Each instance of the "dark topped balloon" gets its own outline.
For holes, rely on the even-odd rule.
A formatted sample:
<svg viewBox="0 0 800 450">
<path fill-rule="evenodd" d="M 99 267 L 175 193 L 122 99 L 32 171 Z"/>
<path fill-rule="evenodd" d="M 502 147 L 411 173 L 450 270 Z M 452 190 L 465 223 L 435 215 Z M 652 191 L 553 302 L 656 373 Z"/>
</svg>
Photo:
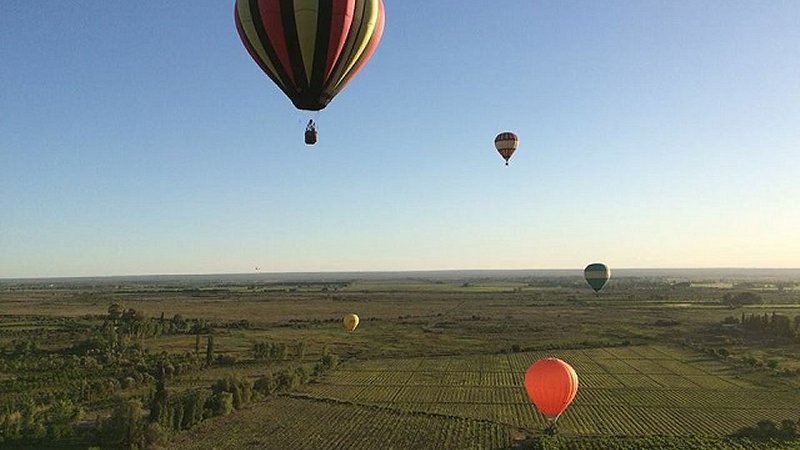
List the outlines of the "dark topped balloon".
<svg viewBox="0 0 800 450">
<path fill-rule="evenodd" d="M 249 54 L 269 78 L 282 90 L 298 109 L 316 111 L 323 109 L 361 69 L 374 53 L 382 37 L 385 21 L 383 0 L 236 0 L 235 11 L 236 28 L 243 43 Z"/>
<path fill-rule="evenodd" d="M 584 268 L 584 275 L 587 282 L 597 294 L 600 292 L 610 279 L 611 273 L 610 269 L 604 263 L 593 263 Z"/>
</svg>

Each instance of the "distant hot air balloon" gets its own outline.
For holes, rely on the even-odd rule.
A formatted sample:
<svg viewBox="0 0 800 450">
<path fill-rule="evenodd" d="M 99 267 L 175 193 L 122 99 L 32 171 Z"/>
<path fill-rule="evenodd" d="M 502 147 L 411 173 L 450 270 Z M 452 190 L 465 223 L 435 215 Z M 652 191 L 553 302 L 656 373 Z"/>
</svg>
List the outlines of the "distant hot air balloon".
<svg viewBox="0 0 800 450">
<path fill-rule="evenodd" d="M 235 22 L 238 33 L 247 51 L 263 71 L 284 93 L 298 109 L 316 111 L 323 109 L 348 83 L 359 72 L 375 51 L 382 37 L 385 21 L 383 0 L 235 0 Z"/>
<path fill-rule="evenodd" d="M 556 358 L 546 358 L 535 362 L 526 372 L 524 381 L 527 394 L 540 412 L 546 416 L 552 427 L 558 418 L 566 409 L 575 397 L 578 387 L 578 377 L 573 368 L 565 362 Z"/>
<path fill-rule="evenodd" d="M 359 317 L 355 314 L 351 314 L 344 315 L 343 322 L 343 326 L 346 331 L 352 333 L 357 327 L 359 323 Z"/>
<path fill-rule="evenodd" d="M 611 275 L 611 271 L 605 264 L 599 263 L 592 263 L 585 268 L 584 271 L 585 279 L 595 292 L 599 294 L 600 290 L 606 285 Z"/>
<path fill-rule="evenodd" d="M 517 135 L 511 132 L 502 132 L 495 137 L 495 146 L 497 150 L 504 159 L 507 166 L 509 160 L 517 148 L 519 143 L 519 139 Z"/>
</svg>

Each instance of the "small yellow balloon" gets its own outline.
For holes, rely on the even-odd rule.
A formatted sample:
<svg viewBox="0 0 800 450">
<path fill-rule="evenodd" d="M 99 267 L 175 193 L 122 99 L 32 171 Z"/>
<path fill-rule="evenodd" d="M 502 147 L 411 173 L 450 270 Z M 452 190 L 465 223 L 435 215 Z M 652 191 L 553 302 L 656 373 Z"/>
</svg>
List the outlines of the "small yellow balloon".
<svg viewBox="0 0 800 450">
<path fill-rule="evenodd" d="M 357 327 L 359 323 L 359 317 L 355 314 L 346 314 L 343 319 L 343 326 L 346 331 L 352 333 Z"/>
</svg>

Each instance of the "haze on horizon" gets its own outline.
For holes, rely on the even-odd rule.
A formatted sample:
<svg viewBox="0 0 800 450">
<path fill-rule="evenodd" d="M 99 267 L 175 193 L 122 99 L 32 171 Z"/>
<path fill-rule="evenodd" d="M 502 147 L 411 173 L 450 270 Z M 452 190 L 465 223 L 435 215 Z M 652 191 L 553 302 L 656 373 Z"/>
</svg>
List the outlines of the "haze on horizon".
<svg viewBox="0 0 800 450">
<path fill-rule="evenodd" d="M 232 2 L 208 2 L 191 6 L 112 1 L 44 4 L 7 0 L 0 3 L 0 239 L 0 278 L 198 273 L 282 272 L 580 268 L 599 260 L 614 268 L 800 268 L 800 2 L 591 2 L 467 2 L 458 9 L 433 1 L 424 15 L 414 2 L 387 1 L 387 29 L 375 56 L 350 85 L 319 116 L 298 112 L 257 68 L 243 49 L 232 23 Z M 507 129 L 520 135 L 521 146 L 506 168 L 493 148 L 493 136 Z M 302 128 L 310 116 L 320 124 L 320 143 L 311 149 L 302 144 Z"/>
</svg>

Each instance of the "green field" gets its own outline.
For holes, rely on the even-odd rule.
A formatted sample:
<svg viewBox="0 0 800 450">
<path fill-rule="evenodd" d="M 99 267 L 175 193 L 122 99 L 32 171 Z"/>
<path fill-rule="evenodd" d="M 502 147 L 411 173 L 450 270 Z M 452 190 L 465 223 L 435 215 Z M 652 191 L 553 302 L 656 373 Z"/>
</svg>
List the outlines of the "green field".
<svg viewBox="0 0 800 450">
<path fill-rule="evenodd" d="M 310 398 L 340 401 L 362 405 L 376 405 L 408 412 L 420 412 L 482 420 L 535 432 L 546 425 L 528 399 L 522 386 L 524 373 L 531 363 L 543 357 L 554 356 L 569 362 L 580 375 L 580 388 L 574 403 L 559 421 L 559 433 L 568 436 L 621 435 L 637 436 L 660 435 L 718 436 L 728 434 L 762 419 L 778 420 L 800 418 L 800 393 L 794 380 L 775 380 L 737 376 L 734 371 L 715 360 L 684 350 L 662 346 L 634 346 L 548 352 L 532 352 L 468 357 L 424 358 L 361 362 L 347 365 L 318 383 L 309 385 L 300 391 Z"/>
<path fill-rule="evenodd" d="M 653 277 L 621 279 L 600 297 L 588 292 L 579 277 L 546 279 L 407 280 L 285 283 L 231 282 L 36 285 L 0 283 L 0 444 L 7 448 L 164 448 L 193 449 L 448 448 L 691 449 L 800 448 L 794 429 L 800 413 L 800 291 L 731 280 L 708 280 L 692 285 Z M 556 356 L 574 366 L 581 384 L 574 402 L 559 419 L 557 436 L 545 435 L 545 421 L 525 395 L 522 376 L 534 360 Z M 726 292 L 758 292 L 760 303 L 735 308 L 721 302 Z M 354 334 L 344 333 L 339 320 L 347 312 L 358 312 L 362 322 Z M 132 442 L 114 440 L 122 423 L 136 424 Z M 278 353 L 258 356 L 257 345 L 266 345 Z M 126 315 L 112 318 L 111 305 L 121 306 Z"/>
<path fill-rule="evenodd" d="M 511 443 L 507 429 L 503 426 L 483 421 L 427 414 L 412 414 L 385 408 L 356 405 L 343 402 L 324 401 L 290 397 L 282 397 L 242 412 L 238 417 L 224 418 L 217 422 L 205 424 L 179 437 L 173 444 L 175 449 L 246 448 L 256 449 L 267 448 L 302 449 L 343 448 L 368 450 L 377 448 L 394 449 L 436 448 L 477 449 L 505 448 Z"/>
<path fill-rule="evenodd" d="M 655 345 L 546 352 L 527 352 L 504 355 L 395 359 L 349 363 L 331 375 L 300 390 L 215 427 L 223 426 L 225 438 L 245 443 L 251 436 L 253 448 L 373 448 L 383 442 L 389 448 L 503 448 L 538 433 L 546 425 L 543 417 L 535 411 L 521 386 L 524 372 L 533 361 L 546 356 L 556 356 L 572 364 L 580 374 L 581 386 L 574 403 L 559 421 L 559 435 L 574 439 L 608 436 L 667 436 L 712 438 L 727 435 L 761 420 L 779 421 L 800 418 L 800 391 L 795 380 L 776 380 L 741 376 L 715 359 L 677 348 Z M 265 429 L 258 425 L 258 417 L 284 417 L 276 411 L 294 411 L 288 416 L 303 417 L 302 425 L 268 421 Z M 225 445 L 223 439 L 194 443 L 196 433 L 182 438 L 180 448 L 212 448 Z M 711 442 L 721 448 L 735 448 L 735 442 L 689 440 L 690 445 Z M 364 435 L 364 440 L 357 444 L 346 441 L 351 433 Z"/>
</svg>

